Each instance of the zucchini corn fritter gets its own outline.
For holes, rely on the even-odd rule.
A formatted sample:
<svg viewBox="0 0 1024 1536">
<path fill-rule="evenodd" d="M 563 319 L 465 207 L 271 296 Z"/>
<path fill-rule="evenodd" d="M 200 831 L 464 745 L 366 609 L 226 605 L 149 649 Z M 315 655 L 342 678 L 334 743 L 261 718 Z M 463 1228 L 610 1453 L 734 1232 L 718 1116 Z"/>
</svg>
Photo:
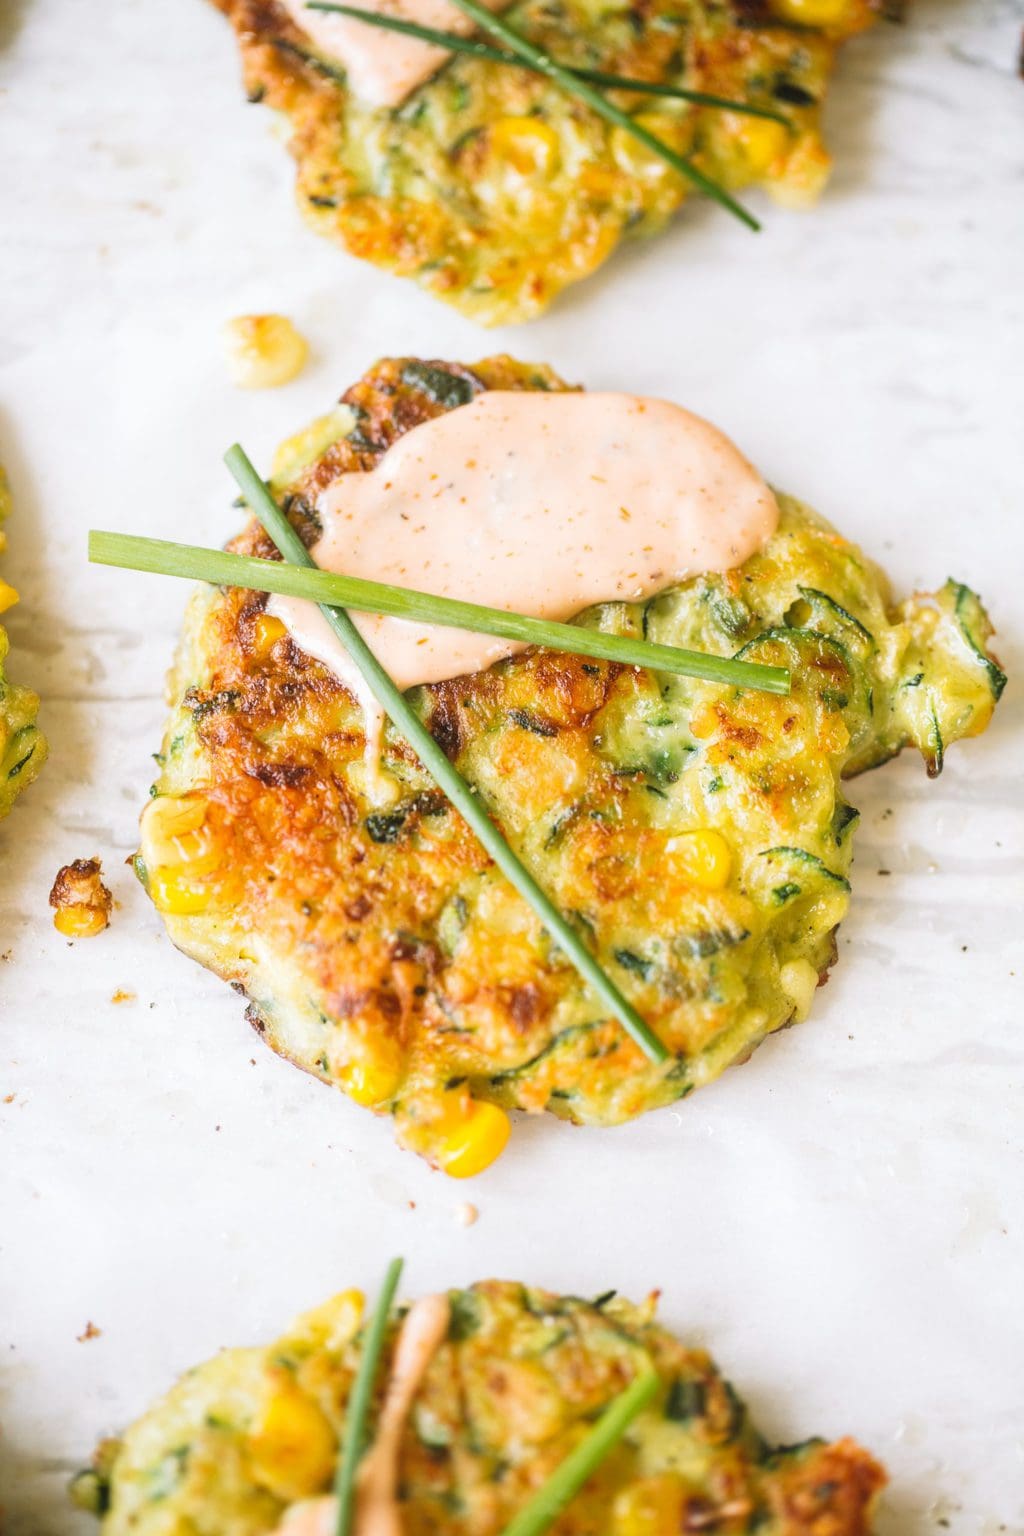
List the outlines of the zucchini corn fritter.
<svg viewBox="0 0 1024 1536">
<path fill-rule="evenodd" d="M 4 666 L 10 644 L 5 629 L 0 624 L 0 819 L 8 814 L 18 794 L 38 775 L 47 754 L 46 742 L 36 724 L 39 700 L 34 692 L 14 684 L 7 679 Z M 0 467 L 0 554 L 5 549 L 6 537 L 3 527 L 11 508 L 10 492 L 4 471 Z M 19 594 L 5 581 L 0 578 L 0 614 L 17 602 Z"/>
<path fill-rule="evenodd" d="M 353 98 L 334 65 L 312 53 L 310 39 L 274 0 L 214 0 L 238 32 L 249 99 L 267 103 L 289 119 L 300 206 L 312 226 L 359 256 L 409 278 L 484 323 L 511 323 L 539 314 L 563 288 L 599 267 L 623 237 L 658 232 L 693 188 L 621 127 L 613 127 L 548 80 L 519 69 L 457 55 L 396 109 L 370 108 Z M 590 0 L 517 0 L 506 14 L 510 23 L 562 63 L 685 87 L 784 112 L 791 125 L 653 96 L 616 92 L 612 97 L 652 132 L 728 190 L 761 184 L 781 203 L 807 204 L 820 192 L 831 164 L 818 132 L 821 105 L 839 43 L 897 9 L 889 0 L 705 0 L 682 7 L 668 0 L 610 8 Z M 738 261 L 749 234 L 735 229 Z"/>
<path fill-rule="evenodd" d="M 399 1140 L 457 1176 L 477 1173 L 503 1149 L 508 1109 L 547 1110 L 579 1123 L 613 1125 L 680 1098 L 748 1055 L 768 1033 L 804 1016 L 835 958 L 834 930 L 847 911 L 854 812 L 840 782 L 914 744 L 936 775 L 949 742 L 985 729 L 1005 679 L 985 647 L 992 628 L 976 596 L 957 582 L 894 606 L 882 575 L 856 548 L 800 503 L 782 495 L 780 526 L 761 551 L 731 573 L 693 578 L 640 605 L 608 603 L 578 616 L 577 623 L 792 669 L 788 699 L 534 649 L 475 674 L 411 691 L 415 708 L 546 890 L 588 938 L 600 961 L 673 1054 L 668 1065 L 654 1066 L 597 1003 L 396 733 L 386 731 L 382 757 L 393 799 L 367 798 L 362 713 L 335 676 L 296 647 L 259 593 L 201 587 L 191 601 L 171 686 L 173 706 L 136 868 L 178 946 L 250 996 L 249 1019 L 276 1051 L 393 1121 Z M 488 388 L 560 389 L 552 372 L 498 357 L 474 366 L 386 359 L 343 397 L 347 407 L 285 445 L 274 488 L 303 537 L 316 537 L 315 497 L 342 472 L 370 469 L 397 435 Z M 232 547 L 263 556 L 273 547 L 253 522 Z"/>
<path fill-rule="evenodd" d="M 400 1507 L 404 1536 L 496 1536 L 585 1435 L 595 1418 L 650 1363 L 662 1379 L 659 1393 L 551 1529 L 563 1536 L 667 1536 L 708 1531 L 737 1536 L 859 1536 L 870 1529 L 872 1505 L 886 1477 L 878 1463 L 851 1439 L 772 1448 L 754 1429 L 742 1404 L 704 1351 L 686 1347 L 654 1321 L 654 1299 L 639 1307 L 610 1296 L 591 1302 L 494 1280 L 449 1293 L 449 1332 L 427 1367 L 402 1435 L 399 1465 Z M 93 1467 L 72 1484 L 77 1502 L 103 1515 L 103 1536 L 252 1536 L 275 1529 L 287 1509 L 330 1490 L 348 1400 L 363 1343 L 360 1293 L 347 1291 L 302 1317 L 272 1347 L 229 1350 L 189 1373 L 120 1439 L 101 1444 Z M 395 1309 L 378 1377 L 375 1412 L 379 1411 L 402 1309 Z"/>
</svg>

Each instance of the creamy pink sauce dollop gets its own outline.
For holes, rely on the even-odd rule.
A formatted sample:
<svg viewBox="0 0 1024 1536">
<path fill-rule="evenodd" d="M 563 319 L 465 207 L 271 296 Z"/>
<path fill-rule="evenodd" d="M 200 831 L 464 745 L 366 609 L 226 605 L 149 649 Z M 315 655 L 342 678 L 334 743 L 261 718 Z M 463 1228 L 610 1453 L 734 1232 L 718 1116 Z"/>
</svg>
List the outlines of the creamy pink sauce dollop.
<svg viewBox="0 0 1024 1536">
<path fill-rule="evenodd" d="M 430 1362 L 446 1336 L 451 1315 L 447 1295 L 439 1294 L 421 1298 L 411 1307 L 402 1324 L 393 1359 L 391 1374 L 373 1442 L 360 1464 L 357 1491 L 355 1536 L 402 1536 L 402 1521 L 398 1493 L 400 1445 L 412 1404 Z M 337 1502 L 334 1496 L 302 1501 L 288 1510 L 273 1536 L 334 1536 L 337 1522 Z"/>
<path fill-rule="evenodd" d="M 770 488 L 727 437 L 706 421 L 669 402 L 621 394 L 489 391 L 399 437 L 371 472 L 342 474 L 317 500 L 324 533 L 311 552 L 323 568 L 559 621 L 601 601 L 640 600 L 687 576 L 737 567 L 766 542 L 778 524 L 778 505 Z M 375 615 L 352 614 L 354 622 L 400 689 L 474 672 L 525 648 L 520 642 Z M 315 604 L 275 595 L 269 604 L 302 649 L 332 669 L 367 710 L 368 735 L 376 736 L 380 715 L 359 673 Z"/>
<path fill-rule="evenodd" d="M 370 25 L 346 16 L 309 10 L 303 0 L 280 0 L 318 52 L 339 64 L 346 73 L 348 85 L 355 97 L 370 107 L 396 107 L 441 68 L 452 55 L 447 49 Z M 473 31 L 473 23 L 449 0 L 351 0 L 358 8 L 407 20 L 432 28 L 465 35 Z M 492 10 L 501 9 L 509 0 L 482 0 Z"/>
</svg>

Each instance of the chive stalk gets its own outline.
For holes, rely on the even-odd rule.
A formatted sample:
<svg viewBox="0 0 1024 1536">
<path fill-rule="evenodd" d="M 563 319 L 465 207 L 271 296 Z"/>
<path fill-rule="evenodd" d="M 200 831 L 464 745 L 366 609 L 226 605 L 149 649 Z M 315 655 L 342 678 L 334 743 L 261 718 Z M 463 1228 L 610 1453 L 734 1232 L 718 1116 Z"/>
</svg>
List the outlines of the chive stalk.
<svg viewBox="0 0 1024 1536">
<path fill-rule="evenodd" d="M 345 610 L 322 603 L 319 608 L 392 723 L 414 749 L 424 767 L 466 821 L 502 874 L 526 901 L 580 974 L 652 1063 L 662 1065 L 669 1059 L 669 1051 L 610 979 L 589 949 L 516 855 L 486 811 L 475 792 L 458 773 L 376 657 Z M 249 505 L 286 560 L 296 565 L 315 566 L 315 562 L 240 446 L 236 443 L 225 456 L 225 461 Z"/>
<path fill-rule="evenodd" d="M 403 1267 L 403 1260 L 395 1257 L 388 1266 L 371 1320 L 365 1332 L 359 1366 L 347 1407 L 343 1450 L 338 1462 L 334 1490 L 338 1502 L 336 1536 L 350 1536 L 354 1525 L 356 1484 L 358 1468 L 368 1440 L 367 1421 L 376 1376 L 391 1307 Z"/>
<path fill-rule="evenodd" d="M 341 14 L 369 25 L 418 39 L 426 43 L 482 60 L 542 73 L 539 67 L 511 51 L 500 49 L 479 39 L 428 26 L 386 13 L 373 12 L 333 0 L 306 0 L 306 9 L 329 14 Z M 563 68 L 576 78 L 596 86 L 678 100 L 772 120 L 789 127 L 791 122 L 783 113 L 736 100 L 675 85 L 565 64 Z M 308 55 L 306 60 L 316 67 L 321 62 Z"/>
<path fill-rule="evenodd" d="M 502 1536 L 540 1536 L 552 1525 L 604 1459 L 619 1442 L 636 1417 L 652 1400 L 659 1388 L 660 1379 L 653 1367 L 642 1371 L 634 1380 L 603 1412 L 587 1436 L 555 1470 L 547 1481 L 504 1529 Z"/>
<path fill-rule="evenodd" d="M 285 39 L 278 38 L 273 40 L 271 46 L 277 51 L 298 59 L 315 72 L 342 85 L 347 84 L 347 73 L 341 68 L 333 65 L 316 54 Z"/>
<path fill-rule="evenodd" d="M 89 536 L 89 559 L 97 563 L 295 597 L 323 604 L 492 635 L 568 653 L 736 686 L 783 694 L 790 691 L 788 670 L 615 635 L 322 570 L 266 559 L 132 535 L 93 530 Z"/>
</svg>

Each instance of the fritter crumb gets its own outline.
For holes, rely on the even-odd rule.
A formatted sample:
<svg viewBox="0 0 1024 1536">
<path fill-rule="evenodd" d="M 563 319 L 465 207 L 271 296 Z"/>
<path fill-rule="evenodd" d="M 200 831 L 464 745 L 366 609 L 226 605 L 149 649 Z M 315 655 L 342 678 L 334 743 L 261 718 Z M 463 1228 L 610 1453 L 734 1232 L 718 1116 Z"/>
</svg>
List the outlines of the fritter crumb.
<svg viewBox="0 0 1024 1536">
<path fill-rule="evenodd" d="M 102 932 L 109 924 L 113 901 L 111 893 L 101 879 L 101 864 L 99 858 L 75 860 L 59 870 L 49 896 L 49 903 L 55 909 L 54 924 L 56 930 L 69 938 L 90 937 Z"/>
</svg>

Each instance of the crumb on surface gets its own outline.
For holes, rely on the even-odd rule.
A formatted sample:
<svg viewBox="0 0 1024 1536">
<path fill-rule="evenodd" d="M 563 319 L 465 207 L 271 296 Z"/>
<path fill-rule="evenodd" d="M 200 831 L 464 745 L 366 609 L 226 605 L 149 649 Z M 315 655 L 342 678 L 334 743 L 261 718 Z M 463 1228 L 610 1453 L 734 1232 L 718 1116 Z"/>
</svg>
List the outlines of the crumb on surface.
<svg viewBox="0 0 1024 1536">
<path fill-rule="evenodd" d="M 85 1328 L 82 1333 L 76 1336 L 78 1342 L 86 1342 L 102 1336 L 102 1331 L 90 1319 L 86 1324 Z"/>
<path fill-rule="evenodd" d="M 59 870 L 49 895 L 49 903 L 55 909 L 54 924 L 57 931 L 70 938 L 95 936 L 108 926 L 113 903 L 111 892 L 102 881 L 100 859 L 96 857 L 91 859 L 77 859 Z"/>
<path fill-rule="evenodd" d="M 137 994 L 129 989 L 117 988 L 111 996 L 111 1003 L 118 1004 L 130 1003 L 136 1001 Z"/>
<path fill-rule="evenodd" d="M 473 1203 L 465 1202 L 455 1208 L 455 1218 L 459 1225 L 467 1228 L 475 1224 L 479 1217 L 479 1210 Z"/>
</svg>

